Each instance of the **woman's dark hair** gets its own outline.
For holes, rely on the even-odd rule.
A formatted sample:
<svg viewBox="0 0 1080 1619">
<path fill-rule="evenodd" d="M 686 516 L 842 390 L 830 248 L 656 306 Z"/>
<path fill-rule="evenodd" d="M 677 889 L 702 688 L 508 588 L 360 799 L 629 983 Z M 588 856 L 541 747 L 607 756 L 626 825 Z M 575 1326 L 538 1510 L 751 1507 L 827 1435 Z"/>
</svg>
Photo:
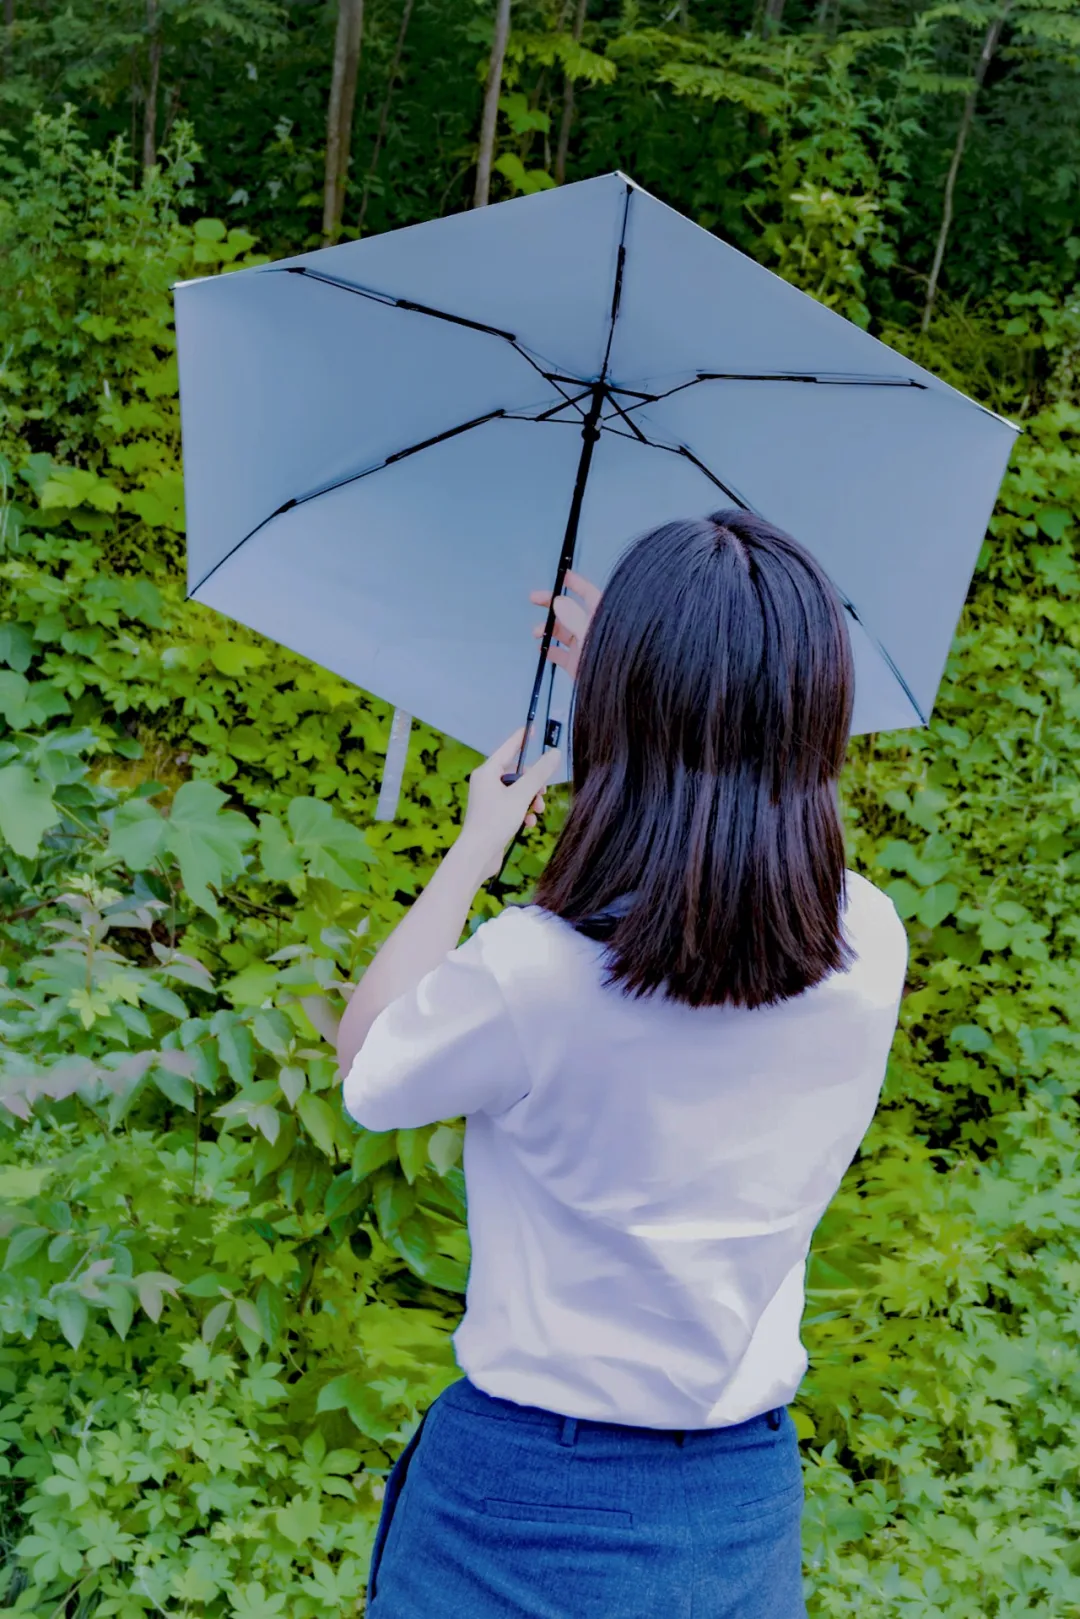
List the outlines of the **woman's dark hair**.
<svg viewBox="0 0 1080 1619">
<path fill-rule="evenodd" d="M 797 542 L 759 517 L 732 508 L 701 520 L 669 522 L 637 539 L 622 557 L 602 595 L 582 647 L 572 707 L 572 807 L 532 901 L 607 944 L 608 983 L 640 996 L 662 988 L 669 997 L 696 1007 L 726 1003 L 752 1008 L 790 999 L 853 960 L 841 929 L 846 857 L 836 789 L 850 729 L 854 685 L 852 655 L 842 604 L 824 571 Z"/>
</svg>

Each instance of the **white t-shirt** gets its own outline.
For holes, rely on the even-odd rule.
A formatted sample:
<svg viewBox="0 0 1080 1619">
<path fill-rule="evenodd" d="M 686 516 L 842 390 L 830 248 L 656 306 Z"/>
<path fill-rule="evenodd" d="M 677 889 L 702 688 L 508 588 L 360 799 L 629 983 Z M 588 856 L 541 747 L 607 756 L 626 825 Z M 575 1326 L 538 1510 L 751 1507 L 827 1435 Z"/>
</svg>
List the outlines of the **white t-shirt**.
<svg viewBox="0 0 1080 1619">
<path fill-rule="evenodd" d="M 634 999 L 602 984 L 604 946 L 536 906 L 503 910 L 377 1017 L 344 1082 L 344 1104 L 358 1122 L 377 1132 L 467 1115 L 464 1161 L 472 1257 L 465 1316 L 453 1339 L 460 1368 L 484 1392 L 572 1417 L 685 1430 L 733 1424 L 791 1401 L 807 1368 L 800 1336 L 805 1265 L 811 1236 L 872 1120 L 897 1019 L 907 960 L 906 932 L 889 898 L 863 878 L 849 871 L 844 929 L 858 957 L 852 968 L 773 1008 L 693 1007 L 658 997 Z"/>
</svg>

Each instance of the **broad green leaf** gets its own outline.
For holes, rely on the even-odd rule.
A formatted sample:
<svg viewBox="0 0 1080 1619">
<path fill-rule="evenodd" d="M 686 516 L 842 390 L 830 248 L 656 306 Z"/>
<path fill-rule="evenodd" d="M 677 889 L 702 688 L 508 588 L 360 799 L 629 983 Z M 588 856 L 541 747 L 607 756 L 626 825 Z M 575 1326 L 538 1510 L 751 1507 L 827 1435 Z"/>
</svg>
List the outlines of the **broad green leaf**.
<svg viewBox="0 0 1080 1619">
<path fill-rule="evenodd" d="M 297 1495 L 287 1506 L 277 1509 L 273 1517 L 280 1533 L 289 1541 L 296 1545 L 304 1545 L 317 1538 L 322 1522 L 322 1507 L 317 1499 Z"/>
<path fill-rule="evenodd" d="M 237 1085 L 244 1086 L 250 1082 L 254 1073 L 254 1043 L 250 1029 L 234 1014 L 223 1010 L 216 1013 L 212 1019 L 210 1027 L 216 1037 L 219 1055 L 230 1076 Z"/>
<path fill-rule="evenodd" d="M 306 1076 L 301 1068 L 294 1066 L 285 1066 L 280 1069 L 278 1077 L 278 1084 L 290 1106 L 294 1107 L 306 1084 Z"/>
<path fill-rule="evenodd" d="M 58 822 L 59 814 L 49 787 L 22 764 L 10 764 L 0 768 L 0 838 L 19 856 L 30 860 L 37 855 L 44 835 Z"/>
<path fill-rule="evenodd" d="M 935 884 L 922 895 L 916 915 L 924 927 L 935 928 L 947 917 L 953 913 L 959 898 L 959 890 L 955 884 L 945 882 Z"/>
<path fill-rule="evenodd" d="M 211 1345 L 223 1329 L 232 1311 L 232 1300 L 224 1299 L 214 1306 L 208 1313 L 202 1324 L 201 1335 L 205 1344 Z"/>
<path fill-rule="evenodd" d="M 388 1171 L 382 1171 L 377 1175 L 373 1188 L 373 1201 L 380 1231 L 389 1240 L 416 1207 L 416 1192 L 403 1178 Z"/>
<path fill-rule="evenodd" d="M 216 915 L 219 907 L 209 891 L 211 887 L 221 889 L 245 867 L 244 850 L 254 837 L 255 829 L 244 816 L 223 807 L 227 802 L 225 794 L 207 782 L 196 780 L 184 783 L 176 793 L 168 816 L 167 846 L 177 859 L 188 896 L 200 907 Z"/>
<path fill-rule="evenodd" d="M 180 1285 L 175 1278 L 165 1273 L 152 1271 L 146 1271 L 134 1277 L 134 1284 L 140 1305 L 149 1318 L 155 1322 L 160 1319 L 163 1307 L 163 1300 L 166 1293 L 175 1297 L 178 1293 Z M 185 1291 L 192 1292 L 193 1288 L 189 1286 Z"/>
<path fill-rule="evenodd" d="M 119 806 L 114 815 L 109 838 L 110 851 L 120 859 L 133 871 L 142 871 L 154 864 L 164 852 L 168 828 L 164 817 L 150 804 L 144 800 L 132 799 Z"/>
<path fill-rule="evenodd" d="M 220 672 L 230 677 L 243 677 L 249 670 L 257 668 L 266 663 L 268 656 L 266 651 L 258 647 L 238 642 L 223 642 L 212 647 L 210 653 L 211 661 Z"/>
<path fill-rule="evenodd" d="M 255 1302 L 264 1341 L 272 1348 L 284 1330 L 286 1318 L 286 1308 L 285 1299 L 280 1288 L 273 1283 L 264 1280 L 259 1287 Z"/>
<path fill-rule="evenodd" d="M 335 815 L 328 804 L 315 798 L 294 798 L 288 807 L 288 823 L 293 839 L 303 858 L 312 877 L 324 879 L 342 888 L 362 891 L 367 887 L 368 869 L 376 858 L 367 841 L 357 828 Z"/>
<path fill-rule="evenodd" d="M 434 1129 L 428 1144 L 428 1153 L 430 1161 L 440 1175 L 445 1176 L 461 1159 L 463 1148 L 463 1132 L 460 1127 L 443 1124 Z"/>
<path fill-rule="evenodd" d="M 295 1033 L 292 1025 L 283 1012 L 274 1008 L 258 1012 L 252 1020 L 252 1031 L 255 1039 L 264 1050 L 275 1056 L 284 1057 L 288 1052 Z"/>
<path fill-rule="evenodd" d="M 335 1378 L 321 1389 L 316 1404 L 317 1411 L 326 1412 L 344 1409 L 360 1432 L 379 1444 L 395 1431 L 397 1422 L 388 1417 L 380 1396 L 357 1372 L 351 1372 Z"/>
<path fill-rule="evenodd" d="M 275 816 L 263 813 L 259 818 L 259 855 L 264 873 L 273 882 L 287 882 L 302 876 L 304 868 L 298 851 L 281 821 Z"/>
<path fill-rule="evenodd" d="M 322 1152 L 329 1158 L 333 1158 L 335 1154 L 337 1118 L 332 1108 L 321 1096 L 305 1091 L 297 1100 L 295 1111 L 306 1129 Z"/>
<path fill-rule="evenodd" d="M 263 1337 L 263 1326 L 261 1317 L 254 1302 L 246 1298 L 238 1298 L 235 1302 L 235 1309 L 237 1318 L 252 1333 L 261 1341 Z"/>
<path fill-rule="evenodd" d="M 430 1127 L 399 1129 L 396 1134 L 397 1156 L 407 1180 L 411 1185 L 424 1168 L 427 1162 Z"/>
<path fill-rule="evenodd" d="M 351 1165 L 354 1175 L 363 1178 L 395 1160 L 397 1156 L 397 1146 L 396 1131 L 374 1132 L 364 1130 L 360 1135 L 353 1153 Z"/>
<path fill-rule="evenodd" d="M 85 1299 L 77 1293 L 69 1290 L 59 1295 L 55 1304 L 57 1320 L 63 1334 L 73 1349 L 77 1350 L 81 1343 L 88 1323 L 89 1313 Z"/>
<path fill-rule="evenodd" d="M 0 662 L 8 666 L 21 674 L 29 667 L 33 651 L 32 632 L 25 624 L 11 622 L 0 623 Z"/>
<path fill-rule="evenodd" d="M 56 686 L 47 681 L 29 681 L 22 674 L 9 669 L 0 670 L 0 712 L 9 727 L 16 731 L 28 731 L 40 726 L 50 718 L 68 712 L 69 706 L 66 699 Z"/>
<path fill-rule="evenodd" d="M 15 1267 L 33 1256 L 50 1237 L 48 1229 L 39 1226 L 32 1225 L 19 1228 L 9 1241 L 5 1260 L 5 1270 L 14 1271 Z"/>
</svg>

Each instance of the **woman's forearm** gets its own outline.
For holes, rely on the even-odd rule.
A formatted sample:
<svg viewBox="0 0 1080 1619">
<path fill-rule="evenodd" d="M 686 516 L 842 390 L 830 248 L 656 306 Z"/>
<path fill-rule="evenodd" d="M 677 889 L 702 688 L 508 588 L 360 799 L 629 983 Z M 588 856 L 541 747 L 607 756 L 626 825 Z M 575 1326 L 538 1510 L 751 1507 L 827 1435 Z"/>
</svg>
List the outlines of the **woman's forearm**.
<svg viewBox="0 0 1080 1619">
<path fill-rule="evenodd" d="M 463 834 L 453 844 L 426 887 L 378 951 L 350 997 L 338 1031 L 337 1048 L 340 1073 L 347 1073 L 377 1016 L 393 1001 L 414 987 L 458 945 L 474 898 L 485 878 L 490 856 Z"/>
</svg>

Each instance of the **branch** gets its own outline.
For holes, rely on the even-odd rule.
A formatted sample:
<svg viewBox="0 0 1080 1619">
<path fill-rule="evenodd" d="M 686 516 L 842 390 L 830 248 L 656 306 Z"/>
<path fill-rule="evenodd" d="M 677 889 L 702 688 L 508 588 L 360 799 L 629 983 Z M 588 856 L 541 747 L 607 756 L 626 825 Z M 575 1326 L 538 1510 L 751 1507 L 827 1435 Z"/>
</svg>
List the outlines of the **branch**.
<svg viewBox="0 0 1080 1619">
<path fill-rule="evenodd" d="M 358 217 L 357 237 L 362 235 L 372 182 L 377 168 L 386 131 L 391 101 L 400 67 L 405 41 L 413 8 L 414 0 L 405 0 L 400 28 L 381 109 L 371 162 L 365 181 Z"/>
<path fill-rule="evenodd" d="M 563 109 L 554 168 L 554 178 L 559 185 L 564 182 L 570 134 L 575 110 L 575 88 L 573 79 L 567 77 L 565 85 Z M 572 34 L 574 41 L 579 44 L 582 36 L 588 0 L 578 0 Z"/>
<path fill-rule="evenodd" d="M 339 0 L 327 125 L 327 143 L 324 188 L 323 237 L 330 243 L 336 241 L 340 231 L 351 148 L 353 112 L 360 55 L 363 18 L 363 0 Z"/>
<path fill-rule="evenodd" d="M 998 43 L 1003 26 L 1011 6 L 1012 0 L 1005 0 L 1005 4 L 988 26 L 976 68 L 974 82 L 966 98 L 951 162 L 945 184 L 942 219 L 929 279 L 921 326 L 923 334 L 928 331 L 937 294 L 940 275 L 953 216 L 955 187 L 967 139 L 973 120 L 977 98 Z"/>
<path fill-rule="evenodd" d="M 496 18 L 483 108 L 473 207 L 486 206 L 489 200 L 490 183 L 493 161 L 499 100 L 501 90 L 503 66 L 510 28 L 511 0 L 497 0 Z"/>
</svg>

